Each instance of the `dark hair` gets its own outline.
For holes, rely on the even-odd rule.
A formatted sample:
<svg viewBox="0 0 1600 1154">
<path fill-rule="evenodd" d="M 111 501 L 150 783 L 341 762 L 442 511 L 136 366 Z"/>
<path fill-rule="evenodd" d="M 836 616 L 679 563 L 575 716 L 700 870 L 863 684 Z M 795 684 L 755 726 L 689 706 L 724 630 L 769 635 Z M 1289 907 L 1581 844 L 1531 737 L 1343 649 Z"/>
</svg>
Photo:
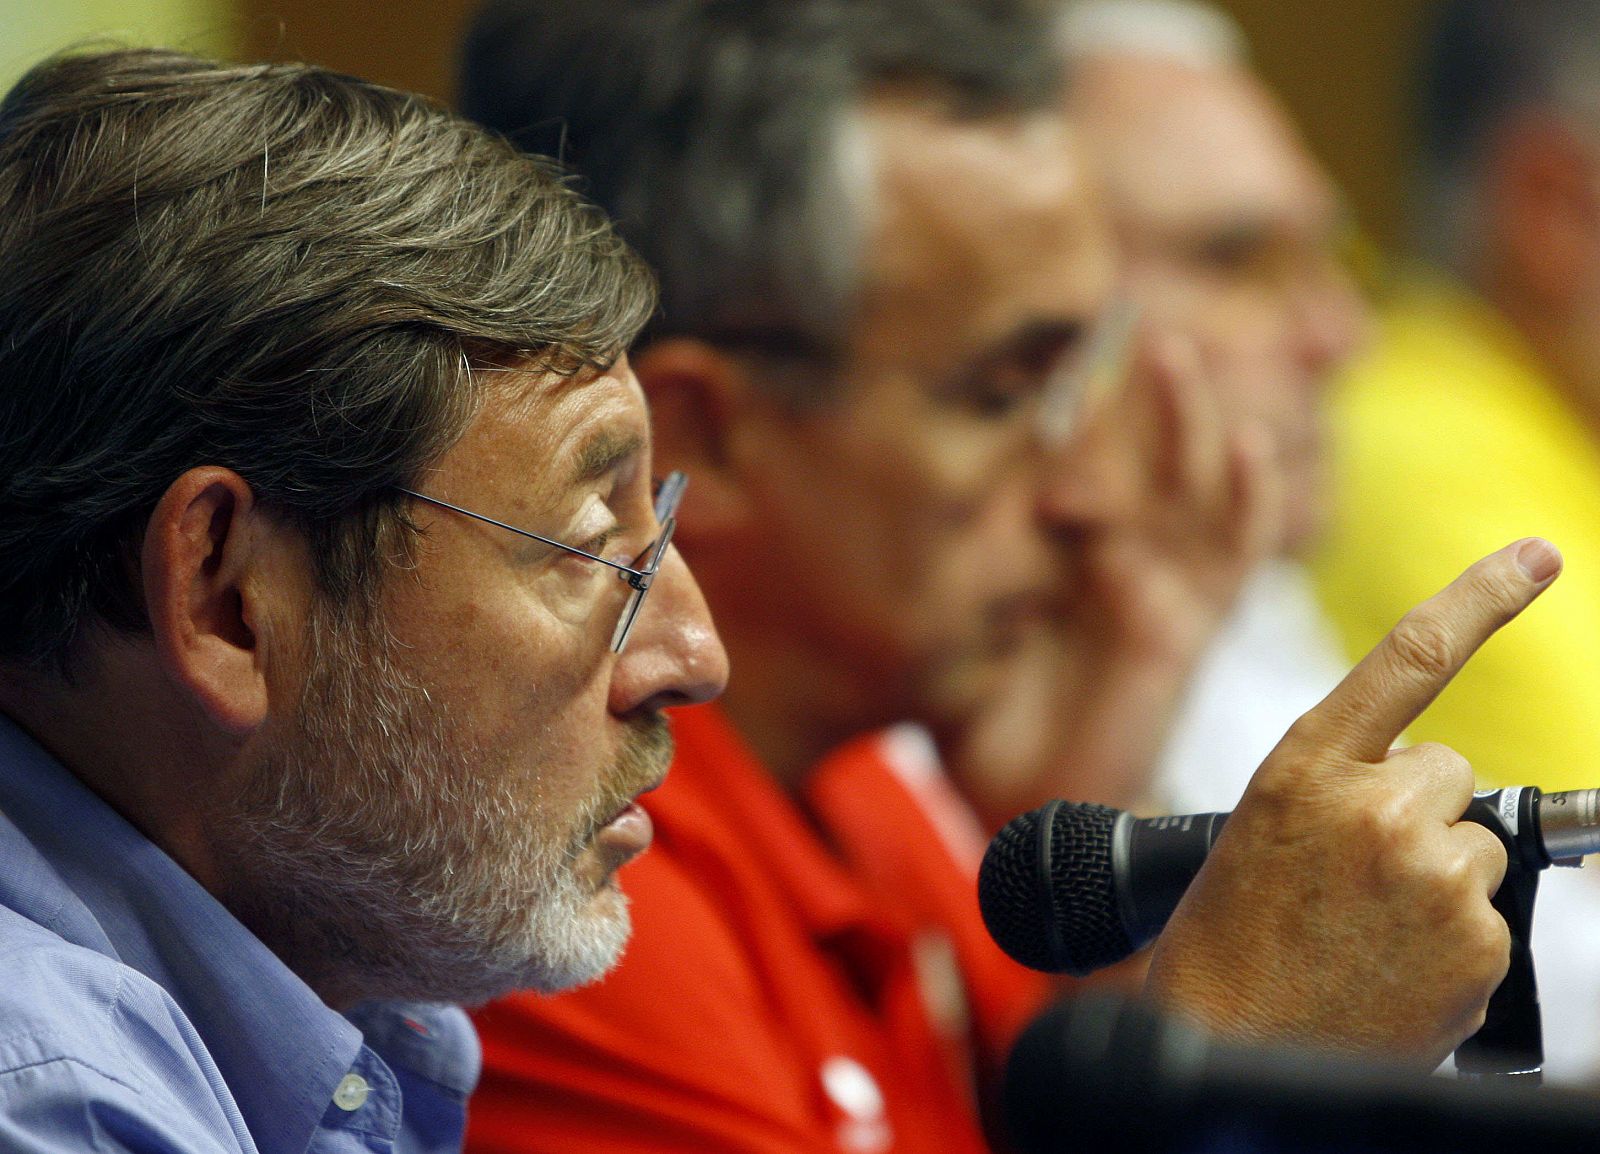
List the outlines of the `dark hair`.
<svg viewBox="0 0 1600 1154">
<path fill-rule="evenodd" d="M 871 88 L 904 80 L 944 89 L 957 116 L 1036 108 L 1057 99 L 1060 64 L 1051 44 L 1046 9 L 1021 0 L 508 0 L 489 0 L 470 26 L 461 58 L 460 94 L 462 111 L 530 148 L 563 155 L 661 277 L 663 308 L 651 335 L 682 333 L 816 354 L 837 350 L 853 311 L 869 189 L 850 131 L 850 117 Z"/>
<path fill-rule="evenodd" d="M 1600 126 L 1600 4 L 1593 0 L 1448 0 L 1437 7 L 1427 31 L 1417 84 L 1419 156 L 1417 220 L 1421 243 L 1429 254 L 1459 268 L 1469 263 L 1480 211 L 1476 189 L 1481 152 L 1505 117 L 1519 109 L 1539 105 L 1558 113 L 1576 115 L 1591 127 Z"/>
<path fill-rule="evenodd" d="M 301 64 L 230 66 L 165 51 L 131 50 L 57 57 L 31 70 L 0 105 L 0 659 L 68 673 L 71 644 L 92 619 L 127 630 L 145 624 L 132 564 L 149 513 L 175 477 L 198 464 L 224 465 L 246 478 L 263 504 L 307 534 L 322 591 L 340 603 L 374 591 L 384 558 L 405 542 L 395 493 L 458 438 L 484 394 L 475 367 L 516 365 L 569 375 L 613 360 L 635 336 L 655 304 L 649 272 L 556 169 L 419 98 Z"/>
</svg>

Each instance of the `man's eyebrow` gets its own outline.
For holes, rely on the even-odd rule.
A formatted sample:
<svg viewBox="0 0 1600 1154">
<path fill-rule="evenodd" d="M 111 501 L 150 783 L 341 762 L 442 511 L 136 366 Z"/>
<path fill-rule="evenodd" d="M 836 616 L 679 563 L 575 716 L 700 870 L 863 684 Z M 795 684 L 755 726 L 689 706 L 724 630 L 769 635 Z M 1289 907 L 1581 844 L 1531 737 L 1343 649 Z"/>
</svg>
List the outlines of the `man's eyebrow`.
<svg viewBox="0 0 1600 1154">
<path fill-rule="evenodd" d="M 621 462 L 643 450 L 645 446 L 645 437 L 637 432 L 624 433 L 609 431 L 597 434 L 581 445 L 570 481 L 572 486 L 580 486 L 597 480 L 611 471 Z"/>
<path fill-rule="evenodd" d="M 1067 318 L 1033 318 L 1021 325 L 1002 341 L 996 351 L 998 355 L 1023 362 L 1053 355 L 1082 337 L 1091 326 L 1092 314 L 1086 312 L 1083 316 Z"/>
<path fill-rule="evenodd" d="M 995 341 L 978 355 L 970 369 L 979 372 L 1004 364 L 1023 369 L 1047 370 L 1054 359 L 1081 339 L 1091 326 L 1091 314 L 1082 317 L 1066 318 L 1029 318 Z"/>
</svg>

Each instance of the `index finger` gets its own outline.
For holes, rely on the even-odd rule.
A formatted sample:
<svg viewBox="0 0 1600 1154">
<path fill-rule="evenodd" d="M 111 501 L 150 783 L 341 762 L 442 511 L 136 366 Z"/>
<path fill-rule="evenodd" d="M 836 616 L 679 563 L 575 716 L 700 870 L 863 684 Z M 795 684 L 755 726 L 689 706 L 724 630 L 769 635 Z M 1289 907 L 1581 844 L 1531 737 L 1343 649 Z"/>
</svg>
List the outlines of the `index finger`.
<svg viewBox="0 0 1600 1154">
<path fill-rule="evenodd" d="M 1526 608 L 1559 574 L 1563 559 L 1553 545 L 1540 538 L 1524 538 L 1476 562 L 1442 591 L 1410 611 L 1320 704 L 1303 717 L 1295 728 L 1319 747 L 1367 762 L 1379 762 L 1404 731 L 1435 698 L 1490 636 Z"/>
</svg>

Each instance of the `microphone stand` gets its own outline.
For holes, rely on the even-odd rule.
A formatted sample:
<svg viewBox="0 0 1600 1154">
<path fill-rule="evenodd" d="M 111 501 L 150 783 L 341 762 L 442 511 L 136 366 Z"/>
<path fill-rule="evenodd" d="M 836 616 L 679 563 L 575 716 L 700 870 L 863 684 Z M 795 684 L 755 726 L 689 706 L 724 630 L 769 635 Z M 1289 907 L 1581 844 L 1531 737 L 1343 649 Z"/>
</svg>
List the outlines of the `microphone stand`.
<svg viewBox="0 0 1600 1154">
<path fill-rule="evenodd" d="M 1533 915 L 1541 870 L 1550 863 L 1541 850 L 1538 834 L 1537 789 L 1493 791 L 1476 796 L 1466 816 L 1493 831 L 1506 847 L 1508 862 L 1506 876 L 1491 903 L 1508 924 L 1512 939 L 1509 970 L 1489 1001 L 1483 1026 L 1456 1049 L 1454 1059 L 1459 1079 L 1513 1081 L 1535 1086 L 1541 1084 L 1543 1059 L 1542 1023 L 1531 943 Z"/>
</svg>

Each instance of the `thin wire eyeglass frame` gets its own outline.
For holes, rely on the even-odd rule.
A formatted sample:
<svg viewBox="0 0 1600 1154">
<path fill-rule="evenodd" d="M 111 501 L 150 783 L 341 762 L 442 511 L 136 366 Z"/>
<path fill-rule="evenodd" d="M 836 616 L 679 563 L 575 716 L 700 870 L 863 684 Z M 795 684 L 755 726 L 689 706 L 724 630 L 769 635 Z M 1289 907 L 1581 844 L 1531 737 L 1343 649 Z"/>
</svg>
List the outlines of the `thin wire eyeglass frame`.
<svg viewBox="0 0 1600 1154">
<path fill-rule="evenodd" d="M 1084 345 L 1054 370 L 1041 392 L 1034 432 L 1039 444 L 1048 451 L 1057 451 L 1069 442 L 1082 419 L 1126 384 L 1141 313 L 1137 303 L 1120 292 L 1107 303 L 1091 326 Z"/>
<path fill-rule="evenodd" d="M 560 541 L 510 524 L 420 492 L 397 486 L 395 490 L 415 499 L 540 542 L 616 570 L 619 579 L 626 581 L 632 591 L 622 611 L 612 637 L 611 652 L 622 652 L 645 598 L 660 568 L 676 527 L 676 512 L 687 484 L 687 475 L 681 471 L 674 471 L 661 481 L 654 500 L 655 517 L 661 528 L 660 534 L 639 553 L 632 566 L 613 561 Z M 644 565 L 639 567 L 639 559 L 648 557 Z"/>
</svg>

